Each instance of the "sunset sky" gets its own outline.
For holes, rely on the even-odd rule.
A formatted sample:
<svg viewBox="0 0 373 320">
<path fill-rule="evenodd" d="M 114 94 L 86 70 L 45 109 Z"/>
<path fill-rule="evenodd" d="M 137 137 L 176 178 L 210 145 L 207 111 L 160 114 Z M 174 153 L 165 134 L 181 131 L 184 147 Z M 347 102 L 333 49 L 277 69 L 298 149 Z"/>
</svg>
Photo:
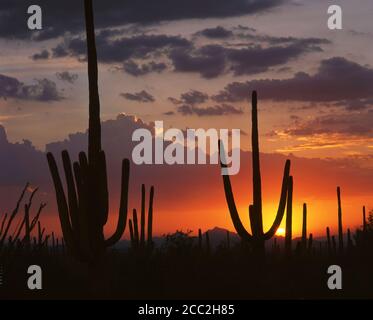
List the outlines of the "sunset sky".
<svg viewBox="0 0 373 320">
<path fill-rule="evenodd" d="M 278 203 L 283 166 L 287 158 L 291 158 L 294 181 L 294 233 L 300 235 L 302 202 L 307 202 L 309 209 L 309 231 L 322 236 L 327 225 L 336 233 L 337 215 L 336 186 L 341 186 L 345 227 L 355 228 L 361 224 L 362 205 L 366 205 L 368 211 L 373 208 L 373 35 L 372 27 L 373 5 L 372 0 L 312 0 L 182 0 L 130 1 L 109 0 L 94 2 L 99 70 L 99 84 L 103 125 L 103 145 L 108 155 L 112 215 L 108 231 L 115 225 L 118 198 L 118 172 L 122 157 L 130 157 L 132 148 L 131 135 L 135 128 L 151 128 L 151 122 L 163 119 L 166 127 L 185 128 L 241 128 L 241 172 L 231 179 L 241 216 L 248 229 L 248 206 L 252 201 L 251 188 L 251 120 L 249 98 L 252 90 L 258 90 L 265 229 L 271 225 Z M 38 200 L 49 202 L 43 220 L 49 229 L 59 232 L 55 201 L 44 153 L 52 150 L 56 155 L 66 147 L 75 156 L 86 147 L 86 134 L 88 115 L 87 67 L 85 57 L 83 1 L 9 1 L 0 2 L 0 126 L 0 199 L 1 203 L 0 214 L 12 208 L 23 185 L 28 181 L 41 189 Z M 155 234 L 161 234 L 179 229 L 204 230 L 218 226 L 234 231 L 225 200 L 218 166 L 131 166 L 131 207 L 139 207 L 140 184 L 155 185 Z M 40 32 L 27 30 L 27 7 L 32 4 L 39 4 L 43 11 L 43 28 Z M 343 11 L 343 30 L 327 29 L 327 9 L 330 4 L 339 4 Z"/>
</svg>

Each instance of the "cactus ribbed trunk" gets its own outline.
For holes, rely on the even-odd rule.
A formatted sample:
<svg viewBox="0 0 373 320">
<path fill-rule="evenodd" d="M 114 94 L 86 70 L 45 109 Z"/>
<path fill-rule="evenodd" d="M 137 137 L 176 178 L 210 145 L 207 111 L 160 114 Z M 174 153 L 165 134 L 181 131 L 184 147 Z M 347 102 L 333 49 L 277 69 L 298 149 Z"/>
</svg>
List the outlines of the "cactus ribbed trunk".
<svg viewBox="0 0 373 320">
<path fill-rule="evenodd" d="M 307 205 L 305 202 L 303 205 L 303 212 L 302 229 L 302 246 L 303 250 L 306 249 L 307 245 Z"/>
<path fill-rule="evenodd" d="M 340 187 L 337 187 L 338 208 L 338 248 L 341 253 L 343 250 L 343 234 L 342 219 L 342 215 L 341 198 L 341 194 Z"/>
<path fill-rule="evenodd" d="M 263 235 L 262 207 L 262 200 L 261 181 L 260 162 L 259 145 L 258 122 L 257 99 L 257 93 L 254 91 L 252 95 L 252 155 L 253 177 L 253 205 L 252 222 L 253 233 L 257 235 L 258 241 Z"/>
<path fill-rule="evenodd" d="M 293 188 L 293 180 L 292 176 L 289 177 L 288 188 L 287 205 L 286 218 L 286 222 L 285 243 L 285 251 L 287 255 L 291 255 L 292 251 L 292 208 Z"/>
<path fill-rule="evenodd" d="M 98 86 L 98 76 L 97 55 L 95 39 L 94 24 L 94 20 L 92 0 L 84 0 L 85 8 L 86 35 L 87 41 L 88 76 L 89 84 L 89 128 L 88 133 L 89 137 L 88 148 L 88 157 L 90 164 L 92 161 L 97 162 L 98 155 L 101 150 L 101 134 L 100 111 L 100 106 Z"/>
</svg>

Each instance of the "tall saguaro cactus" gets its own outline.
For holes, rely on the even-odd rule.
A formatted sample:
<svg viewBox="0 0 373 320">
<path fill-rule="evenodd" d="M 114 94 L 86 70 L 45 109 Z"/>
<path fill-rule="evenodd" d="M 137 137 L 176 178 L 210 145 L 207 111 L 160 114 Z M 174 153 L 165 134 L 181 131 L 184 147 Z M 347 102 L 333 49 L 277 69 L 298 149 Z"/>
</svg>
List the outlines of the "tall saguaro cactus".
<svg viewBox="0 0 373 320">
<path fill-rule="evenodd" d="M 337 187 L 338 208 L 338 247 L 339 251 L 343 251 L 343 246 L 344 248 L 343 241 L 343 234 L 342 219 L 342 215 L 341 198 L 341 194 L 340 187 Z"/>
<path fill-rule="evenodd" d="M 252 235 L 246 230 L 242 223 L 237 210 L 231 185 L 229 175 L 223 175 L 223 180 L 226 200 L 228 205 L 232 221 L 237 232 L 242 239 L 252 243 L 257 252 L 264 254 L 264 242 L 272 238 L 275 234 L 282 220 L 284 215 L 288 190 L 288 186 L 290 177 L 290 160 L 286 160 L 282 184 L 280 200 L 276 217 L 270 229 L 266 232 L 263 231 L 262 195 L 261 182 L 260 163 L 257 110 L 257 95 L 256 91 L 253 91 L 252 96 L 252 157 L 253 179 L 253 204 L 249 206 L 249 214 L 252 232 Z M 220 142 L 220 157 L 224 156 L 224 152 L 223 147 Z M 221 167 L 226 168 L 227 166 L 225 161 L 221 161 Z"/>
<path fill-rule="evenodd" d="M 79 153 L 79 161 L 71 163 L 70 157 L 67 151 L 62 151 L 62 156 L 67 188 L 67 193 L 65 193 L 54 156 L 50 153 L 46 154 L 55 189 L 61 227 L 68 250 L 81 260 L 93 262 L 104 252 L 106 248 L 113 245 L 120 240 L 126 227 L 128 198 L 129 172 L 129 159 L 124 159 L 122 163 L 121 192 L 118 223 L 114 234 L 108 239 L 104 238 L 103 230 L 108 218 L 109 204 L 106 163 L 105 154 L 101 147 L 100 105 L 98 87 L 98 72 L 95 39 L 92 0 L 84 0 L 87 44 L 89 91 L 89 102 L 88 159 L 84 152 Z"/>
</svg>

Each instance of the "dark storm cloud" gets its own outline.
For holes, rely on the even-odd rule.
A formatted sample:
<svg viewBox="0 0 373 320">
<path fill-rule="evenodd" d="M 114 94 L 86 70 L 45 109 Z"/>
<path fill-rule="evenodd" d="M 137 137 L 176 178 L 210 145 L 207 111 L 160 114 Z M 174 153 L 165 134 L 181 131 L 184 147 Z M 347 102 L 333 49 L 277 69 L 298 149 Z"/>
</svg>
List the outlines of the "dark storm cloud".
<svg viewBox="0 0 373 320">
<path fill-rule="evenodd" d="M 169 56 L 173 64 L 175 71 L 180 72 L 191 72 L 198 73 L 204 78 L 214 78 L 224 73 L 226 66 L 226 55 L 225 48 L 221 46 L 217 45 L 208 45 L 194 50 L 188 49 L 179 49 L 173 50 Z"/>
<path fill-rule="evenodd" d="M 152 61 L 148 63 L 140 64 L 135 63 L 132 59 L 123 63 L 123 71 L 133 76 L 140 76 L 155 72 L 160 73 L 167 69 L 167 65 L 166 64 L 161 62 L 159 63 Z"/>
<path fill-rule="evenodd" d="M 365 112 L 336 114 L 319 116 L 313 119 L 304 121 L 298 120 L 295 126 L 284 131 L 287 134 L 293 136 L 311 136 L 319 134 L 340 134 L 348 136 L 359 136 L 369 138 L 373 138 L 373 109 Z"/>
<path fill-rule="evenodd" d="M 124 37 L 117 39 L 111 39 L 105 32 L 101 32 L 96 37 L 96 43 L 99 61 L 105 63 L 120 63 L 127 60 L 135 58 L 140 59 L 144 59 L 149 58 L 162 50 L 171 49 L 182 47 L 190 47 L 191 45 L 190 41 L 178 36 L 156 35 L 144 35 L 146 34 L 128 37 Z M 65 42 L 60 44 L 55 48 L 53 50 L 54 56 L 58 57 L 62 57 L 67 55 L 79 57 L 84 59 L 86 54 L 86 42 L 84 37 L 74 37 L 70 39 L 65 39 Z"/>
<path fill-rule="evenodd" d="M 143 0 L 110 0 L 108 1 L 94 1 L 95 20 L 97 28 L 114 27 L 131 23 L 142 24 L 157 23 L 163 21 L 169 21 L 194 18 L 221 18 L 253 14 L 281 5 L 286 0 L 203 0 L 159 0 L 155 1 Z M 83 1 L 70 0 L 60 1 L 40 0 L 36 2 L 43 10 L 43 30 L 36 32 L 28 30 L 25 26 L 28 17 L 27 9 L 30 4 L 26 1 L 2 0 L 0 4 L 0 37 L 9 39 L 13 38 L 18 39 L 34 38 L 36 40 L 44 40 L 54 38 L 68 32 L 75 34 L 83 30 L 84 26 Z"/>
<path fill-rule="evenodd" d="M 312 75 L 302 72 L 296 74 L 293 78 L 285 79 L 272 79 L 258 80 L 243 82 L 233 82 L 226 86 L 224 90 L 212 97 L 214 101 L 223 102 L 231 102 L 242 101 L 248 99 L 252 90 L 258 90 L 260 99 L 269 99 L 281 101 L 288 100 L 298 101 L 325 102 L 362 99 L 373 98 L 373 69 L 358 64 L 341 57 L 335 57 L 322 61 L 316 74 Z"/>
<path fill-rule="evenodd" d="M 147 103 L 148 102 L 154 102 L 155 100 L 155 98 L 149 93 L 144 90 L 141 91 L 136 93 L 121 93 L 120 96 L 128 100 L 134 101 Z"/>
<path fill-rule="evenodd" d="M 0 97 L 5 99 L 10 98 L 14 98 L 24 100 L 32 100 L 44 102 L 48 102 L 57 101 L 63 99 L 62 95 L 60 93 L 57 88 L 56 83 L 46 78 L 42 79 L 37 79 L 35 84 L 26 85 L 21 82 L 15 78 L 10 77 L 0 74 Z"/>
<path fill-rule="evenodd" d="M 71 73 L 67 71 L 62 71 L 64 72 L 57 72 L 56 75 L 57 79 L 58 79 L 62 81 L 69 82 L 67 83 L 73 84 L 78 78 L 78 74 Z"/>
<path fill-rule="evenodd" d="M 50 54 L 48 50 L 43 50 L 39 53 L 36 53 L 30 57 L 34 60 L 45 60 L 49 58 Z"/>
<path fill-rule="evenodd" d="M 179 48 L 172 51 L 169 56 L 173 64 L 175 72 L 193 72 L 198 73 L 203 77 L 207 79 L 217 77 L 231 70 L 236 76 L 260 73 L 267 71 L 272 67 L 285 64 L 291 60 L 297 58 L 303 54 L 314 51 L 323 51 L 320 47 L 314 44 L 313 38 L 310 42 L 305 39 L 301 41 L 295 41 L 288 45 L 264 47 L 260 45 L 253 45 L 242 48 L 231 48 L 218 45 L 207 45 L 196 49 L 190 48 Z"/>
<path fill-rule="evenodd" d="M 233 32 L 232 31 L 220 26 L 218 26 L 214 28 L 207 28 L 200 31 L 195 34 L 197 35 L 201 35 L 207 38 L 214 39 L 224 39 L 229 38 L 233 36 Z"/>
<path fill-rule="evenodd" d="M 208 94 L 202 92 L 197 90 L 191 90 L 189 91 L 181 94 L 179 99 L 178 99 L 171 97 L 168 98 L 169 101 L 176 105 L 181 104 L 186 104 L 190 105 L 201 104 L 207 101 L 209 98 Z"/>
<path fill-rule="evenodd" d="M 177 110 L 180 113 L 185 116 L 189 115 L 206 116 L 214 116 L 233 115 L 242 114 L 243 112 L 242 110 L 231 105 L 223 103 L 223 104 L 208 107 L 204 108 L 191 105 L 184 104 L 178 107 Z"/>
<path fill-rule="evenodd" d="M 69 55 L 68 51 L 66 49 L 63 44 L 60 44 L 53 48 L 52 49 L 52 54 L 53 58 L 60 58 L 65 57 Z"/>
<path fill-rule="evenodd" d="M 333 106 L 344 107 L 345 107 L 346 110 L 351 111 L 355 111 L 368 109 L 373 107 L 373 98 L 369 98 L 371 99 L 363 99 L 349 100 L 339 101 L 333 104 Z"/>
</svg>

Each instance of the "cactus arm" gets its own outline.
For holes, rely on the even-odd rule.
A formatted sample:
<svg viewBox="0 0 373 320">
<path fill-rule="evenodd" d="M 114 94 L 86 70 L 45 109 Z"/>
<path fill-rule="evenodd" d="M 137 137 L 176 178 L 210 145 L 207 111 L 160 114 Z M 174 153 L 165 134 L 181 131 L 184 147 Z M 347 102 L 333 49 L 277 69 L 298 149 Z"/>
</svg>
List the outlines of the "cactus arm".
<svg viewBox="0 0 373 320">
<path fill-rule="evenodd" d="M 1 236 L 4 230 L 4 227 L 8 216 L 7 212 L 3 217 L 0 229 L 0 236 Z"/>
<path fill-rule="evenodd" d="M 59 175 L 57 165 L 53 156 L 51 153 L 48 153 L 47 156 L 48 163 L 54 184 L 57 203 L 62 232 L 63 232 L 66 243 L 70 250 L 74 250 L 75 245 L 74 244 L 73 233 L 69 219 L 68 205 L 67 204 L 65 195 L 60 176 Z"/>
<path fill-rule="evenodd" d="M 290 160 L 286 160 L 281 190 L 279 205 L 275 220 L 272 225 L 271 227 L 264 235 L 265 240 L 268 240 L 274 236 L 282 221 L 285 211 L 288 190 L 288 186 L 290 175 L 290 168 L 291 164 Z"/>
<path fill-rule="evenodd" d="M 252 235 L 246 230 L 241 221 L 236 207 L 229 175 L 222 175 L 223 179 L 223 183 L 225 194 L 226 200 L 232 221 L 236 231 L 241 238 L 247 241 L 252 241 Z M 225 159 L 221 160 L 225 155 L 224 151 L 224 147 L 220 139 L 218 145 L 219 149 L 219 153 L 220 157 L 219 157 L 221 168 L 227 168 L 227 165 Z"/>
<path fill-rule="evenodd" d="M 143 246 L 144 246 L 145 242 L 145 196 L 146 198 L 145 191 L 145 186 L 146 185 L 142 184 L 141 191 L 141 206 L 140 225 L 140 245 Z"/>
<path fill-rule="evenodd" d="M 130 238 L 132 247 L 136 246 L 135 245 L 134 234 L 133 228 L 132 221 L 133 220 L 129 219 L 129 224 Z"/>
<path fill-rule="evenodd" d="M 117 227 L 115 232 L 109 239 L 105 240 L 105 246 L 109 246 L 113 245 L 120 240 L 125 230 L 127 220 L 128 204 L 129 177 L 130 167 L 130 163 L 128 159 L 124 159 L 122 162 L 122 166 L 121 189 L 121 195 L 119 213 Z"/>
<path fill-rule="evenodd" d="M 246 230 L 241 221 L 237 210 L 234 198 L 230 181 L 229 175 L 223 175 L 223 181 L 225 193 L 226 201 L 228 205 L 229 210 L 232 221 L 235 228 L 240 237 L 246 240 L 247 241 L 251 241 L 252 239 L 252 235 Z"/>
<path fill-rule="evenodd" d="M 149 205 L 148 212 L 148 237 L 147 242 L 148 240 L 148 246 L 150 246 L 151 247 L 153 243 L 152 237 L 153 219 L 153 206 L 154 190 L 154 186 L 151 186 L 150 193 Z"/>
<path fill-rule="evenodd" d="M 99 197 L 100 206 L 101 224 L 104 225 L 107 223 L 108 216 L 109 210 L 109 196 L 107 178 L 107 172 L 106 159 L 104 151 L 100 151 L 99 156 L 99 177 L 100 181 L 99 184 L 100 188 Z"/>
<path fill-rule="evenodd" d="M 138 224 L 137 213 L 136 209 L 133 209 L 133 220 L 134 236 L 134 241 L 136 246 L 138 246 L 139 242 L 139 235 Z"/>
<path fill-rule="evenodd" d="M 260 169 L 259 139 L 258 131 L 258 127 L 257 100 L 257 95 L 256 91 L 253 91 L 252 96 L 252 150 L 253 182 L 253 203 L 254 209 L 252 218 L 255 222 L 254 223 L 256 231 L 259 236 L 263 234 L 262 206 L 261 176 Z"/>
<path fill-rule="evenodd" d="M 65 175 L 67 187 L 68 203 L 70 217 L 71 227 L 74 230 L 79 230 L 78 211 L 78 204 L 75 185 L 72 170 L 71 161 L 68 153 L 65 149 L 62 153 L 63 164 Z M 80 234 L 77 231 L 75 234 L 76 235 Z"/>
<path fill-rule="evenodd" d="M 90 245 L 88 241 L 88 229 L 87 206 L 87 201 L 88 197 L 86 189 L 87 189 L 87 182 L 85 181 L 83 176 L 88 169 L 87 168 L 86 158 L 83 152 L 80 156 L 80 162 L 74 162 L 73 166 L 76 183 L 77 194 L 79 199 L 78 204 L 78 223 L 80 228 L 79 231 L 79 236 L 78 240 L 79 242 L 79 246 L 87 249 Z"/>
</svg>

